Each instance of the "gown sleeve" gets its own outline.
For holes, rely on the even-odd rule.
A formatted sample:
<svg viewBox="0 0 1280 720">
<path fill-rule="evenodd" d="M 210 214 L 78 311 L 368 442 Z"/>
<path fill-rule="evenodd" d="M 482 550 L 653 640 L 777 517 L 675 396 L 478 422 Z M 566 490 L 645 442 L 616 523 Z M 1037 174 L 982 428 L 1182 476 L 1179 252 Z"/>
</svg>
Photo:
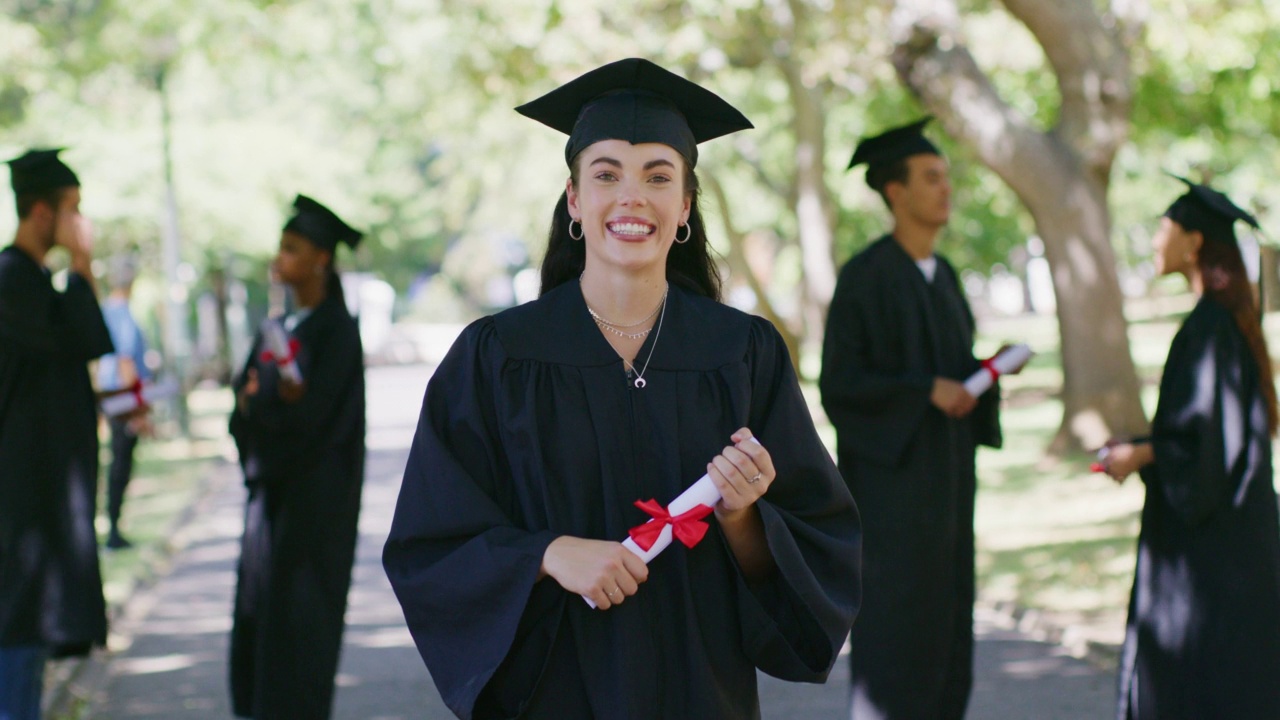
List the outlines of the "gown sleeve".
<svg viewBox="0 0 1280 720">
<path fill-rule="evenodd" d="M 1167 362 L 1151 438 L 1155 461 L 1140 473 L 1150 492 L 1158 492 L 1177 515 L 1190 526 L 1208 522 L 1219 508 L 1230 501 L 1234 476 L 1249 436 L 1247 407 L 1252 390 L 1246 383 L 1256 383 L 1256 374 L 1247 371 L 1251 362 L 1233 319 L 1225 309 L 1203 300 L 1175 339 Z"/>
<path fill-rule="evenodd" d="M 738 594 L 744 649 L 759 669 L 783 680 L 825 682 L 857 612 L 861 597 L 861 527 L 856 504 L 818 436 L 781 336 L 766 321 L 757 320 L 753 329 L 752 376 L 753 388 L 749 427 L 769 450 L 777 475 L 765 496 L 758 503 L 777 572 L 760 583 L 750 583 L 738 572 Z"/>
<path fill-rule="evenodd" d="M 77 273 L 69 273 L 65 293 L 53 293 L 47 285 L 48 279 L 38 272 L 24 272 L 11 264 L 5 264 L 0 282 L 0 343 L 15 354 L 35 358 L 68 358 L 85 362 L 112 351 L 111 337 L 90 283 Z M 52 295 L 52 306 L 43 306 L 42 300 Z"/>
<path fill-rule="evenodd" d="M 434 373 L 428 385 L 382 561 L 420 653 L 446 704 L 461 717 L 469 719 L 488 681 L 508 657 L 518 637 L 540 636 L 545 650 L 563 612 L 563 594 L 553 582 L 538 583 L 544 552 L 556 535 L 549 531 L 527 531 L 519 523 L 509 468 L 498 435 L 493 387 L 504 358 L 490 317 L 468 326 Z"/>
<path fill-rule="evenodd" d="M 320 457 L 324 443 L 334 436 L 334 429 L 340 422 L 358 422 L 361 418 L 344 416 L 354 380 L 362 373 L 363 353 L 356 324 L 339 319 L 316 336 L 311 347 L 304 346 L 299 358 L 307 390 L 297 402 L 287 403 L 278 396 L 278 374 L 275 370 L 261 367 L 256 359 L 262 341 L 261 334 L 257 336 L 246 369 L 257 366 L 259 370 L 260 391 L 248 400 L 247 412 L 233 411 L 230 427 L 238 447 L 247 482 L 279 483 L 297 475 L 294 470 Z M 234 385 L 237 392 L 246 380 L 243 372 Z"/>
<path fill-rule="evenodd" d="M 896 313 L 884 312 L 877 306 L 882 295 L 906 302 L 901 293 L 887 293 L 878 286 L 886 278 L 876 276 L 875 268 L 856 261 L 850 263 L 842 272 L 831 302 L 824 339 L 820 388 L 823 406 L 833 423 L 841 430 L 840 444 L 851 448 L 859 455 L 886 465 L 896 464 L 930 404 L 933 379 L 930 375 L 907 368 L 889 370 L 876 360 L 877 344 L 892 343 L 901 329 L 892 326 Z"/>
</svg>

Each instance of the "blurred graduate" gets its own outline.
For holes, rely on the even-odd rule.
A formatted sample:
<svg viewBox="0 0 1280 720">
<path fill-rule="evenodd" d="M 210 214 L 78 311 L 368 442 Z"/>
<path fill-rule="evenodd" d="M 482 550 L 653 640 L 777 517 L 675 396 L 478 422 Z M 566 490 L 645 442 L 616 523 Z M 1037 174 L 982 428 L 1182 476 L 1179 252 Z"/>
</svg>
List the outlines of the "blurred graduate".
<svg viewBox="0 0 1280 720">
<path fill-rule="evenodd" d="M 428 386 L 383 560 L 418 647 L 445 702 L 460 718 L 759 718 L 756 668 L 786 680 L 823 682 L 834 662 L 858 607 L 860 530 L 855 506 L 816 433 L 784 344 L 772 324 L 720 304 L 720 284 L 697 203 L 697 144 L 751 126 L 744 116 L 714 94 L 647 61 L 631 58 L 597 68 L 518 110 L 570 136 L 564 154 L 570 173 L 552 220 L 538 300 L 470 324 L 437 370 Z M 651 516 L 633 505 L 638 499 L 667 504 L 706 473 L 722 496 L 705 520 L 681 521 L 688 544 L 674 543 L 648 565 L 619 542 Z"/>
<path fill-rule="evenodd" d="M 1139 441 L 1112 440 L 1103 462 L 1104 469 L 1120 483 L 1137 471 L 1146 487 L 1136 570 L 1120 672 L 1118 720 L 1280 717 L 1280 565 L 1280 534 L 1271 450 L 1278 423 L 1273 367 L 1234 227 L 1239 220 L 1257 228 L 1255 219 L 1213 188 L 1185 181 L 1189 189 L 1166 210 L 1152 244 L 1158 275 L 1183 274 L 1199 301 L 1172 341 L 1164 369 L 1150 439 Z"/>
<path fill-rule="evenodd" d="M 19 224 L 13 243 L 0 252 L 0 717 L 22 720 L 39 717 L 43 667 L 47 657 L 82 655 L 106 642 L 106 620 L 94 519 L 98 476 L 97 408 L 87 363 L 114 349 L 95 296 L 92 269 L 92 233 L 88 222 L 80 213 L 80 183 L 74 172 L 58 158 L 58 150 L 33 150 L 9 162 Z M 65 248 L 71 259 L 64 292 L 56 291 L 44 262 L 55 247 Z"/>
<path fill-rule="evenodd" d="M 260 331 L 244 369 L 235 380 L 236 405 L 230 421 L 248 491 L 231 640 L 230 681 L 234 714 L 257 719 L 322 720 L 330 715 L 356 541 L 365 456 L 365 403 L 363 353 L 357 323 L 348 312 L 334 260 L 340 242 L 354 248 L 362 236 L 326 207 L 300 194 L 294 202 L 294 214 L 283 230 L 272 270 L 291 292 L 293 310 L 279 321 L 292 341 L 284 351 L 271 349 Z M 300 382 L 290 380 L 280 367 L 292 364 L 300 373 Z"/>
<path fill-rule="evenodd" d="M 923 133 L 927 118 L 860 141 L 848 167 L 867 164 L 866 181 L 883 199 L 893 216 L 894 228 L 853 257 L 840 272 L 830 307 L 824 340 L 820 388 L 823 405 L 837 432 L 838 464 L 862 514 L 865 529 L 863 610 L 851 634 L 852 718 L 963 718 L 971 687 L 973 642 L 975 457 L 978 445 L 1000 446 L 999 385 L 975 399 L 962 383 L 981 366 L 973 354 L 974 319 L 952 265 L 936 251 L 937 242 L 950 217 L 951 183 L 948 161 Z"/>
</svg>

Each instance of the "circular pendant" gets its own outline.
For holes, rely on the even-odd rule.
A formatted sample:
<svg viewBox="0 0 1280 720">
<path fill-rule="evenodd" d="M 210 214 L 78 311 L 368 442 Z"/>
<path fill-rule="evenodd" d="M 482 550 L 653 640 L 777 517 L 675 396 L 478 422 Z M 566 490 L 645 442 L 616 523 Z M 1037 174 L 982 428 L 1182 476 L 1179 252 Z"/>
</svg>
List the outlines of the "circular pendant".
<svg viewBox="0 0 1280 720">
<path fill-rule="evenodd" d="M 638 389 L 643 389 L 647 383 L 643 377 L 639 377 L 634 381 L 634 386 Z"/>
</svg>

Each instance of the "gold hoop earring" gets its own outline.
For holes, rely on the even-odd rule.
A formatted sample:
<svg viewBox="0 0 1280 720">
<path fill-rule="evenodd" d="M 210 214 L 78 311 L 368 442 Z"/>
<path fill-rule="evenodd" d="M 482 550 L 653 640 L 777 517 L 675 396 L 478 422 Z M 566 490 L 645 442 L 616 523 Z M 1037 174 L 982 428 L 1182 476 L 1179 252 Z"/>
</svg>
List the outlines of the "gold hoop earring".
<svg viewBox="0 0 1280 720">
<path fill-rule="evenodd" d="M 686 232 L 683 239 L 679 236 L 679 228 L 675 237 L 675 242 L 679 244 L 683 244 L 688 242 L 692 234 L 692 230 L 690 225 L 686 223 L 682 223 L 679 227 L 685 228 Z"/>
<path fill-rule="evenodd" d="M 584 236 L 584 232 L 581 224 L 578 220 L 571 218 L 568 228 L 568 234 L 571 239 L 577 241 L 582 240 Z M 577 223 L 579 228 L 579 232 L 576 236 L 572 230 L 575 223 Z"/>
</svg>

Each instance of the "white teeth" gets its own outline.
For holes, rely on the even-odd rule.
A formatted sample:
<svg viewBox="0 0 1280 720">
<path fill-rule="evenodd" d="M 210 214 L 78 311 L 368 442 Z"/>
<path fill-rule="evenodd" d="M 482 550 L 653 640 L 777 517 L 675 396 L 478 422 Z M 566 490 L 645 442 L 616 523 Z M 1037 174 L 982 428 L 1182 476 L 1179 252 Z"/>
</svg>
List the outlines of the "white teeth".
<svg viewBox="0 0 1280 720">
<path fill-rule="evenodd" d="M 609 225 L 610 231 L 616 234 L 637 235 L 649 235 L 652 227 L 641 223 L 615 223 Z"/>
</svg>

